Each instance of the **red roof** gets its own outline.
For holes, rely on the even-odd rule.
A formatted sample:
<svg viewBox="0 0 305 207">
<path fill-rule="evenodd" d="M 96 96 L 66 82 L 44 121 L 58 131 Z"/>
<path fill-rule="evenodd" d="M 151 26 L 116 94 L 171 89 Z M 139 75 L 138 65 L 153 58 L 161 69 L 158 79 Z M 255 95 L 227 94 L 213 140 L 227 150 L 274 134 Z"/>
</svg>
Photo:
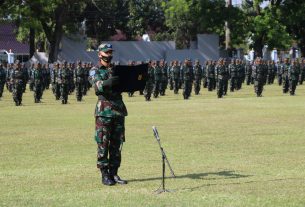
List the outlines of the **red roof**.
<svg viewBox="0 0 305 207">
<path fill-rule="evenodd" d="M 8 51 L 11 49 L 12 52 L 15 53 L 29 53 L 29 45 L 27 44 L 22 43 L 18 41 L 17 41 L 15 32 L 13 32 L 17 29 L 15 25 L 11 23 L 1 23 L 0 26 L 0 50 L 3 49 Z"/>
</svg>

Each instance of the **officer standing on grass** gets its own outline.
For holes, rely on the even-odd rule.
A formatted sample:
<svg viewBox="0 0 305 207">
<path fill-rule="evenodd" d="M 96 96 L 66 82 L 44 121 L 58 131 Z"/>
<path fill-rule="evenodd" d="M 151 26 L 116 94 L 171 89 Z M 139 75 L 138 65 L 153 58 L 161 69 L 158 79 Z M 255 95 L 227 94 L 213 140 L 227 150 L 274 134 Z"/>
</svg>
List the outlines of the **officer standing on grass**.
<svg viewBox="0 0 305 207">
<path fill-rule="evenodd" d="M 109 186 L 117 183 L 122 184 L 127 184 L 127 181 L 123 180 L 118 176 L 118 172 L 121 162 L 121 151 L 122 145 L 125 140 L 125 116 L 127 116 L 127 110 L 122 98 L 121 93 L 113 90 L 113 86 L 118 85 L 119 81 L 118 76 L 112 76 L 113 68 L 111 64 L 113 50 L 111 44 L 101 44 L 98 48 L 99 68 L 90 70 L 90 81 L 95 89 L 95 93 L 98 97 L 98 99 L 95 110 L 95 139 L 97 143 L 97 166 L 100 170 L 102 175 L 102 183 Z"/>
</svg>

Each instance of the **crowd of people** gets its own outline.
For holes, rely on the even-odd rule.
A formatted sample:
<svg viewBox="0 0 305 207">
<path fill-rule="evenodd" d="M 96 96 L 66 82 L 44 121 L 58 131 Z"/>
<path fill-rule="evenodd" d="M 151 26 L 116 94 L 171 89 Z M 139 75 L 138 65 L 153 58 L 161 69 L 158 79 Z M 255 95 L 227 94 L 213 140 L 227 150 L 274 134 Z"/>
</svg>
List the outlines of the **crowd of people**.
<svg viewBox="0 0 305 207">
<path fill-rule="evenodd" d="M 29 90 L 34 92 L 34 103 L 40 103 L 44 91 L 49 89 L 50 85 L 56 100 L 61 100 L 62 104 L 67 104 L 68 99 L 68 95 L 72 94 L 75 91 L 77 101 L 81 101 L 83 96 L 87 94 L 90 84 L 88 80 L 89 70 L 94 66 L 90 63 L 82 63 L 80 60 L 76 63 L 54 63 L 52 68 L 47 64 L 36 63 L 27 68 L 25 64 L 21 63 L 17 60 L 14 64 L 0 64 L 0 99 L 2 95 L 5 84 L 9 92 L 11 92 L 16 106 L 22 105 L 22 96 L 26 89 L 27 83 L 29 86 Z"/>
<path fill-rule="evenodd" d="M 243 84 L 253 84 L 255 93 L 258 97 L 262 96 L 263 89 L 265 84 L 273 84 L 276 77 L 279 85 L 283 87 L 283 93 L 290 93 L 290 95 L 295 95 L 295 91 L 298 84 L 303 84 L 305 77 L 305 59 L 285 59 L 278 62 L 264 60 L 259 58 L 252 62 L 235 59 L 225 59 L 221 58 L 217 61 L 211 60 L 206 61 L 202 66 L 197 59 L 193 63 L 191 59 L 187 59 L 183 62 L 176 60 L 168 63 L 163 60 L 148 60 L 148 75 L 145 88 L 139 95 L 144 95 L 146 101 L 150 101 L 152 97 L 164 96 L 167 89 L 173 90 L 174 94 L 178 94 L 180 89 L 184 99 L 189 99 L 193 89 L 196 96 L 203 87 L 209 91 L 217 90 L 217 98 L 221 98 L 227 94 L 228 89 L 232 92 L 241 89 Z M 25 91 L 28 83 L 29 90 L 34 92 L 34 102 L 39 103 L 45 90 L 51 88 L 56 100 L 61 100 L 61 104 L 67 104 L 68 96 L 75 92 L 77 101 L 81 101 L 91 86 L 89 80 L 90 70 L 94 65 L 91 63 L 82 63 L 80 60 L 75 63 L 54 63 L 51 68 L 48 64 L 35 63 L 28 67 L 18 61 L 13 64 L 0 64 L 0 99 L 2 96 L 4 87 L 6 86 L 11 93 L 16 106 L 22 105 L 22 95 Z M 128 65 L 144 64 L 142 62 L 130 61 Z M 129 97 L 133 96 L 134 92 L 128 92 Z"/>
</svg>

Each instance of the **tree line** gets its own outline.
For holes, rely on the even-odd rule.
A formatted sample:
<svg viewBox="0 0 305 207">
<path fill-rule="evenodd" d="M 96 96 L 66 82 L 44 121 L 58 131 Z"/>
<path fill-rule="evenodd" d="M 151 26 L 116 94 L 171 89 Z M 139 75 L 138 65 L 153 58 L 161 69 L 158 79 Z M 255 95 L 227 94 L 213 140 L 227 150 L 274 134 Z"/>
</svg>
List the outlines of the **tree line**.
<svg viewBox="0 0 305 207">
<path fill-rule="evenodd" d="M 196 34 L 205 33 L 217 33 L 220 37 L 220 47 L 225 47 L 225 24 L 230 28 L 230 37 L 229 48 L 246 47 L 254 48 L 259 57 L 265 44 L 270 48 L 287 49 L 292 45 L 297 45 L 301 50 L 302 55 L 305 56 L 305 0 L 243 0 L 241 5 L 237 6 L 226 4 L 228 0 L 168 0 L 164 1 L 158 0 L 77 0 L 0 0 L 0 13 L 3 21 L 13 21 L 18 27 L 18 39 L 30 43 L 30 55 L 34 54 L 37 49 L 48 52 L 50 62 L 56 61 L 60 46 L 60 41 L 63 34 L 72 34 L 78 31 L 81 25 L 85 25 L 87 37 L 97 44 L 103 40 L 107 40 L 112 36 L 120 32 L 124 34 L 122 40 L 134 40 L 140 38 L 144 33 L 149 33 L 152 40 L 175 40 L 178 49 L 189 48 L 191 41 L 196 40 Z M 94 48 L 94 43 L 90 46 Z"/>
</svg>

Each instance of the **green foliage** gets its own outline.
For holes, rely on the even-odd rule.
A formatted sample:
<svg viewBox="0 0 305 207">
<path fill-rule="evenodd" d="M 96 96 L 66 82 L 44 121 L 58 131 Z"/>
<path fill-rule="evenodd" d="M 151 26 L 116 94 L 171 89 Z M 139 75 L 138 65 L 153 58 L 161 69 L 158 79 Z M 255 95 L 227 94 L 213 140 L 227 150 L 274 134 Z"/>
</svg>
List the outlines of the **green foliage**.
<svg viewBox="0 0 305 207">
<path fill-rule="evenodd" d="M 158 32 L 163 31 L 164 31 L 165 27 L 164 22 L 165 24 L 165 18 L 163 10 L 161 6 L 161 5 L 163 1 L 159 0 L 141 0 L 143 1 L 135 0 L 130 0 L 128 6 L 129 10 L 128 23 L 127 25 L 129 34 L 134 38 L 142 35 L 150 31 Z"/>
</svg>

